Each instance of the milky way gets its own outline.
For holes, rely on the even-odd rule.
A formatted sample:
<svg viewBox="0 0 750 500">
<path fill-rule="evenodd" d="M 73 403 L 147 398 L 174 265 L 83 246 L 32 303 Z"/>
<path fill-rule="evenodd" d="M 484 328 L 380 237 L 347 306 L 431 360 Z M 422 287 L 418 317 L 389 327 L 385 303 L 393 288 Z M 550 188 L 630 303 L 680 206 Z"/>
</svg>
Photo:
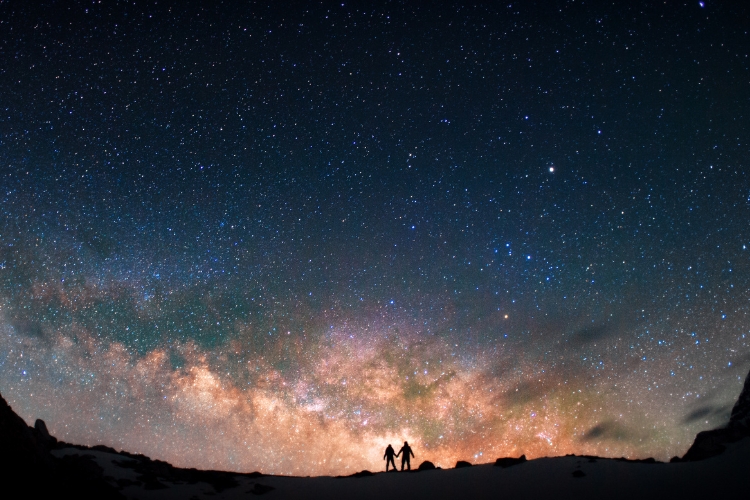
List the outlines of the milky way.
<svg viewBox="0 0 750 500">
<path fill-rule="evenodd" d="M 0 20 L 0 392 L 27 422 L 43 417 L 53 434 L 69 442 L 107 445 L 191 467 L 306 475 L 381 469 L 384 446 L 409 440 L 417 457 L 447 468 L 460 459 L 485 463 L 501 456 L 550 456 L 573 453 L 666 459 L 685 452 L 696 432 L 725 423 L 750 365 L 750 186 L 748 156 L 750 65 L 747 9 L 713 2 L 666 5 L 560 2 L 426 9 L 403 3 L 279 7 L 112 2 L 1 3 Z"/>
</svg>

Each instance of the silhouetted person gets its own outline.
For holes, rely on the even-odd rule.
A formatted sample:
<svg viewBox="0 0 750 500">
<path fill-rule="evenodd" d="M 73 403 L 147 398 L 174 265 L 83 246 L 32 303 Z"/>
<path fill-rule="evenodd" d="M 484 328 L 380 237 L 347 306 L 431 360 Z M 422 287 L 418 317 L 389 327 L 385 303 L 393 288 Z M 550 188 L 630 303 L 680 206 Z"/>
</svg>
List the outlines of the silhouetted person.
<svg viewBox="0 0 750 500">
<path fill-rule="evenodd" d="M 413 451 L 405 440 L 404 445 L 401 449 L 396 455 L 397 457 L 403 453 L 401 465 L 401 470 L 404 471 L 404 465 L 406 465 L 408 470 L 410 470 L 410 458 L 414 456 Z"/>
<path fill-rule="evenodd" d="M 383 459 L 387 459 L 386 466 L 386 473 L 388 470 L 389 464 L 393 465 L 393 470 L 397 470 L 394 459 L 395 451 L 391 445 L 392 444 L 388 444 Z"/>
</svg>

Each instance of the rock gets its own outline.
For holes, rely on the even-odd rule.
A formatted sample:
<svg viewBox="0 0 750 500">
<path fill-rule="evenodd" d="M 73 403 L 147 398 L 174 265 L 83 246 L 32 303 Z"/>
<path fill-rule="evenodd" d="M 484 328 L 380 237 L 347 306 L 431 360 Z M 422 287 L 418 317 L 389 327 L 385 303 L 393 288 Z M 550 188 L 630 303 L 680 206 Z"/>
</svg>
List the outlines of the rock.
<svg viewBox="0 0 750 500">
<path fill-rule="evenodd" d="M 745 380 L 743 388 L 732 410 L 729 422 L 726 427 L 698 433 L 693 443 L 680 461 L 696 461 L 706 459 L 723 453 L 726 449 L 726 445 L 750 436 L 750 372 Z"/>
<path fill-rule="evenodd" d="M 50 435 L 45 422 L 41 419 L 36 419 L 34 426 L 34 434 L 38 441 L 45 449 L 49 450 L 53 448 L 57 444 L 58 440 L 54 436 Z"/>
<path fill-rule="evenodd" d="M 461 468 L 470 467 L 473 465 L 469 462 L 465 461 L 457 461 L 455 468 Z"/>
<path fill-rule="evenodd" d="M 517 458 L 508 457 L 496 459 L 494 466 L 499 466 L 497 467 L 505 468 L 517 465 L 527 461 L 525 454 Z"/>
<path fill-rule="evenodd" d="M 354 473 L 347 477 L 353 477 L 358 478 L 374 476 L 375 474 L 372 472 L 368 470 L 362 470 L 362 471 Z"/>
<path fill-rule="evenodd" d="M 49 432 L 45 423 L 42 419 L 36 419 L 34 427 L 41 437 L 45 439 L 51 439 Z"/>
<path fill-rule="evenodd" d="M 435 465 L 432 462 L 428 461 L 423 461 L 419 466 L 417 470 L 421 471 L 428 470 L 432 470 L 436 469 Z"/>
</svg>

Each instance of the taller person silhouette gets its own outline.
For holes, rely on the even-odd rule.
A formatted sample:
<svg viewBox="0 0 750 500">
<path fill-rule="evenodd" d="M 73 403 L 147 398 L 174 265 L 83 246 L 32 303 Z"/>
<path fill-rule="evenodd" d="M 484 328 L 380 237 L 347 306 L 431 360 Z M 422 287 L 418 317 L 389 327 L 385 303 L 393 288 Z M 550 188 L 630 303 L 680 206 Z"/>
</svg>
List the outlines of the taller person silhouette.
<svg viewBox="0 0 750 500">
<path fill-rule="evenodd" d="M 415 457 L 413 452 L 411 448 L 405 440 L 404 445 L 401 449 L 396 455 L 396 458 L 403 453 L 401 465 L 401 470 L 404 471 L 404 465 L 406 465 L 408 470 L 410 470 L 410 458 Z"/>
</svg>

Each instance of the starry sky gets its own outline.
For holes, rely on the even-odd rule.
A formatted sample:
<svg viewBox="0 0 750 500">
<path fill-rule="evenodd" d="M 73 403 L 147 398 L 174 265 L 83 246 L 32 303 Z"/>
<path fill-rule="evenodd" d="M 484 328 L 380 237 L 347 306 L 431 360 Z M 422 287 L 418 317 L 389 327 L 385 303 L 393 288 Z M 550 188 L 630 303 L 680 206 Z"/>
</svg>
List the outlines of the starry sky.
<svg viewBox="0 0 750 500">
<path fill-rule="evenodd" d="M 27 422 L 43 417 L 53 434 L 69 442 L 107 445 L 185 466 L 299 475 L 338 474 L 382 469 L 385 444 L 409 440 L 417 457 L 447 468 L 460 459 L 478 463 L 524 453 L 530 458 L 571 453 L 663 459 L 686 452 L 696 432 L 725 423 L 750 366 L 750 57 L 749 10 L 739 2 L 517 2 L 421 7 L 412 2 L 211 3 L 100 1 L 0 2 L 0 392 Z"/>
</svg>

